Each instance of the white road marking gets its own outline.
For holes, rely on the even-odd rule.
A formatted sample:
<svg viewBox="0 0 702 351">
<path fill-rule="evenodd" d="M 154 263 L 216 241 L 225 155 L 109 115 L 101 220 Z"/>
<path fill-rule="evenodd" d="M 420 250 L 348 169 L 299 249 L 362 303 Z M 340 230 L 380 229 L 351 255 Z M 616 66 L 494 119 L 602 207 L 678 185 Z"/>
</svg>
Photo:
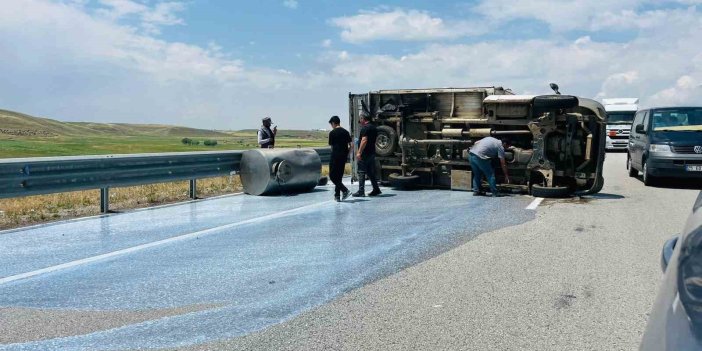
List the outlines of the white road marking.
<svg viewBox="0 0 702 351">
<path fill-rule="evenodd" d="M 191 233 L 140 245 L 103 254 L 73 261 L 37 270 L 5 277 L 0 279 L 0 285 L 45 274 L 59 271 L 108 259 L 144 250 L 150 248 L 176 242 L 203 236 L 215 233 L 215 232 L 240 226 L 281 217 L 307 209 L 317 207 L 330 203 L 332 201 L 326 201 L 296 208 L 264 216 L 224 225 Z"/>
<path fill-rule="evenodd" d="M 528 210 L 536 210 L 537 208 L 541 203 L 544 199 L 545 198 L 538 197 L 540 198 L 536 198 L 525 208 Z"/>
</svg>

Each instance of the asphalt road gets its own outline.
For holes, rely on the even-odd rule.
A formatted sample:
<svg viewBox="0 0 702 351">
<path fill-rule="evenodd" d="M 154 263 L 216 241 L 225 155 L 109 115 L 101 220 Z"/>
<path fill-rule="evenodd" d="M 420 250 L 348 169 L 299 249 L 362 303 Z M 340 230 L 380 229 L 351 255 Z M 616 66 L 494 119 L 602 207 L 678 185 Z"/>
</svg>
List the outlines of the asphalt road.
<svg viewBox="0 0 702 351">
<path fill-rule="evenodd" d="M 431 190 L 396 192 L 388 189 L 381 197 L 349 200 L 343 203 L 331 202 L 331 187 L 323 187 L 312 193 L 279 197 L 257 197 L 242 195 L 4 232 L 0 237 L 0 339 L 2 350 L 103 350 L 178 347 L 233 338 L 272 326 L 357 288 L 452 249 L 483 233 L 535 219 L 535 212 L 524 209 L 532 199 L 518 196 L 495 199 L 474 198 L 468 193 Z M 480 214 L 483 220 L 478 221 L 466 213 Z M 503 210 L 512 213 L 508 219 L 501 215 Z"/>
<path fill-rule="evenodd" d="M 450 251 L 344 295 L 330 303 L 302 314 L 294 319 L 242 337 L 192 348 L 191 350 L 546 350 L 637 350 L 661 275 L 659 263 L 660 252 L 663 242 L 681 230 L 699 191 L 672 188 L 680 183 L 673 182 L 666 188 L 646 188 L 640 180 L 628 177 L 625 168 L 626 154 L 608 154 L 605 164 L 605 187 L 599 195 L 581 199 L 545 201 L 538 207 L 536 219 L 525 223 L 483 234 Z"/>
<path fill-rule="evenodd" d="M 681 229 L 698 191 L 648 187 L 626 175 L 624 154 L 609 154 L 606 163 L 603 193 L 589 198 L 542 202 L 535 210 L 527 209 L 533 199 L 525 195 L 493 199 L 446 191 L 387 192 L 385 197 L 338 204 L 331 202 L 329 186 L 310 194 L 282 198 L 235 196 L 5 232 L 0 234 L 0 350 L 99 350 L 155 348 L 199 350 L 400 350 L 404 349 L 509 350 L 636 350 L 660 278 L 659 257 L 662 242 Z"/>
</svg>

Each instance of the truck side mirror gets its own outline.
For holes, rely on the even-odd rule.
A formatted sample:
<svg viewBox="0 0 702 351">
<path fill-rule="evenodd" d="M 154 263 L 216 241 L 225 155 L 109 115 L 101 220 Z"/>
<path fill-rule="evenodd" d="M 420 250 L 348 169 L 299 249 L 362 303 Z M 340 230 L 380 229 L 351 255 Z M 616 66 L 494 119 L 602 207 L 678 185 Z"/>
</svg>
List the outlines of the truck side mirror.
<svg viewBox="0 0 702 351">
<path fill-rule="evenodd" d="M 638 134 L 645 134 L 644 127 L 644 125 L 643 124 L 639 124 L 635 126 L 635 132 Z"/>
</svg>

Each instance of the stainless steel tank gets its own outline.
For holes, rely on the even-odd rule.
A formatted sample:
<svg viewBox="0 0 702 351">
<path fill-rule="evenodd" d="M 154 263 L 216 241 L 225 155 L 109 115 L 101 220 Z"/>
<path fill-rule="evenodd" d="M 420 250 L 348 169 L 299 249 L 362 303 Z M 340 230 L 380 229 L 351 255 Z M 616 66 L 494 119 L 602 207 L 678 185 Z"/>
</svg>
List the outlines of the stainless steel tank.
<svg viewBox="0 0 702 351">
<path fill-rule="evenodd" d="M 321 160 L 315 149 L 254 149 L 245 151 L 242 155 L 240 170 L 240 177 L 245 193 L 253 195 L 265 195 L 304 192 L 313 190 L 318 183 L 321 175 Z"/>
</svg>

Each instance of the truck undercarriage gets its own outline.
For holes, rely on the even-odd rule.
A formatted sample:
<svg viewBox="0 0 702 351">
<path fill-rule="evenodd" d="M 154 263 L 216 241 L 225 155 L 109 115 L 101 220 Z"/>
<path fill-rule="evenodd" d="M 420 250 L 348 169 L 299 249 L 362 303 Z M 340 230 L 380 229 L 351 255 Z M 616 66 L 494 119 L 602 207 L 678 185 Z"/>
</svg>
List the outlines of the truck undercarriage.
<svg viewBox="0 0 702 351">
<path fill-rule="evenodd" d="M 361 114 L 370 114 L 378 129 L 376 148 L 377 175 L 381 181 L 398 187 L 417 186 L 463 190 L 470 190 L 471 168 L 468 155 L 471 146 L 480 139 L 489 136 L 508 141 L 512 145 L 506 151 L 510 185 L 505 184 L 505 177 L 497 166 L 496 176 L 501 187 L 510 191 L 531 192 L 534 196 L 557 197 L 598 192 L 603 186 L 602 165 L 604 158 L 606 115 L 603 106 L 592 100 L 563 95 L 543 95 L 539 96 L 513 95 L 510 90 L 497 87 L 481 87 L 460 89 L 433 89 L 389 90 L 349 95 L 351 133 L 359 138 L 359 122 Z"/>
</svg>

